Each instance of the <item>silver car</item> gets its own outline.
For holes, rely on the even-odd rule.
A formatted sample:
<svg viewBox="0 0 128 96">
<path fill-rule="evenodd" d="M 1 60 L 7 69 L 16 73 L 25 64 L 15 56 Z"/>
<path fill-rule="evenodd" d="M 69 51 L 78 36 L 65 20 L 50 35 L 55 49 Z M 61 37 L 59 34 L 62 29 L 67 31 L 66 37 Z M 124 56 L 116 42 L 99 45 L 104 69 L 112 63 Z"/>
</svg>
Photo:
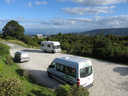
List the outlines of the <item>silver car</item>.
<svg viewBox="0 0 128 96">
<path fill-rule="evenodd" d="M 25 62 L 30 60 L 28 53 L 23 51 L 18 51 L 14 53 L 15 57 L 14 58 L 15 61 L 20 62 Z"/>
</svg>

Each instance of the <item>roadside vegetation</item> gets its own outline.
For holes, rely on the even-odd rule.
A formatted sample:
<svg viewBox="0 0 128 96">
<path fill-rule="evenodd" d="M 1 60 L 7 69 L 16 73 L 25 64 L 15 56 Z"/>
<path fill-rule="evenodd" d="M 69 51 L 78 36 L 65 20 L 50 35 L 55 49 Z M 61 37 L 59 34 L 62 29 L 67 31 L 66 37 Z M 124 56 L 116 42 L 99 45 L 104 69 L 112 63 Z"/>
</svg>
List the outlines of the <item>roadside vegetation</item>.
<svg viewBox="0 0 128 96">
<path fill-rule="evenodd" d="M 61 45 L 62 50 L 65 50 L 65 52 L 72 54 L 83 56 L 95 58 L 106 60 L 114 62 L 126 64 L 127 66 L 128 62 L 128 36 L 116 36 L 109 34 L 105 36 L 103 36 L 103 33 L 101 29 L 101 34 L 100 32 L 99 36 L 87 36 L 79 35 L 81 36 L 70 34 L 71 33 L 67 34 L 63 34 L 59 33 L 58 35 L 55 35 L 49 38 L 49 40 L 54 41 L 59 41 Z"/>
</svg>

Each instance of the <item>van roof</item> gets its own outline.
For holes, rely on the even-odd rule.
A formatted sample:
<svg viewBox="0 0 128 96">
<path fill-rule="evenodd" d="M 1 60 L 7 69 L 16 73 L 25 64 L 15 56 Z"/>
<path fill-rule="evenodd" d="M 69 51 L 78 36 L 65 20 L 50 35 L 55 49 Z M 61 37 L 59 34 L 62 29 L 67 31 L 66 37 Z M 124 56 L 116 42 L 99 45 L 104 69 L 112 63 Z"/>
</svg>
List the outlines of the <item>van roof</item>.
<svg viewBox="0 0 128 96">
<path fill-rule="evenodd" d="M 17 53 L 21 53 L 19 54 L 26 53 L 28 52 L 20 51 L 15 52 Z"/>
<path fill-rule="evenodd" d="M 41 41 L 44 42 L 55 43 L 59 41 Z"/>
<path fill-rule="evenodd" d="M 60 45 L 60 42 L 56 41 L 42 41 L 41 43 L 53 44 L 55 46 L 56 45 Z"/>
<path fill-rule="evenodd" d="M 75 57 L 69 56 L 64 57 L 56 58 L 56 59 L 65 61 L 66 62 L 71 62 L 75 64 L 86 63 L 87 61 L 91 61 L 90 60 L 82 58 Z"/>
</svg>

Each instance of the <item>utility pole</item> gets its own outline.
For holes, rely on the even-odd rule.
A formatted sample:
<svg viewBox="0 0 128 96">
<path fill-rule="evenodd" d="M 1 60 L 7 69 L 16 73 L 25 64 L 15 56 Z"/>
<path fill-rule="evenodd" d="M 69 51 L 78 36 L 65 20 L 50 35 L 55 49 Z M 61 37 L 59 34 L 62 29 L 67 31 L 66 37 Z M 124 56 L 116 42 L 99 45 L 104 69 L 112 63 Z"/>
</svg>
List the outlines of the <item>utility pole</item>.
<svg viewBox="0 0 128 96">
<path fill-rule="evenodd" d="M 50 29 L 45 29 L 46 31 L 46 36 L 49 37 L 49 33 Z"/>
<path fill-rule="evenodd" d="M 46 35 L 47 37 L 47 42 L 49 39 L 49 33 L 50 29 L 45 29 L 47 33 Z"/>
</svg>

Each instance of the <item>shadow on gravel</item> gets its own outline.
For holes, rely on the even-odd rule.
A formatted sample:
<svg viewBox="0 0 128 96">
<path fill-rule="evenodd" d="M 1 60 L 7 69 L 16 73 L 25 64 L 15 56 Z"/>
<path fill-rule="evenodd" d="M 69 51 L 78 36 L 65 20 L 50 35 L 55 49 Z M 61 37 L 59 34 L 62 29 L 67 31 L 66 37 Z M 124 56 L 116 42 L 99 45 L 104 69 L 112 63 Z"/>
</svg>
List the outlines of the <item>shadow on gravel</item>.
<svg viewBox="0 0 128 96">
<path fill-rule="evenodd" d="M 45 87 L 52 88 L 56 88 L 60 85 L 63 84 L 55 79 L 51 78 L 48 77 L 47 71 L 41 70 L 29 70 L 29 74 L 33 77 L 37 84 L 41 85 Z"/>
<path fill-rule="evenodd" d="M 25 49 L 21 51 L 23 51 L 33 53 L 43 53 L 54 54 L 54 53 L 49 52 L 45 52 L 41 50 L 33 50 L 29 49 Z"/>
<path fill-rule="evenodd" d="M 120 74 L 121 76 L 125 76 L 128 75 L 128 67 L 117 67 L 112 70 L 115 72 L 121 73 Z"/>
<path fill-rule="evenodd" d="M 22 80 L 26 80 L 31 83 L 41 85 L 37 83 L 35 79 L 34 79 L 32 75 L 28 74 L 30 75 L 28 75 L 27 76 L 28 72 L 26 74 L 25 70 L 20 69 L 16 69 L 18 70 L 15 70 L 20 77 L 21 75 L 20 79 Z M 25 72 L 25 73 L 24 74 L 24 72 Z"/>
</svg>

